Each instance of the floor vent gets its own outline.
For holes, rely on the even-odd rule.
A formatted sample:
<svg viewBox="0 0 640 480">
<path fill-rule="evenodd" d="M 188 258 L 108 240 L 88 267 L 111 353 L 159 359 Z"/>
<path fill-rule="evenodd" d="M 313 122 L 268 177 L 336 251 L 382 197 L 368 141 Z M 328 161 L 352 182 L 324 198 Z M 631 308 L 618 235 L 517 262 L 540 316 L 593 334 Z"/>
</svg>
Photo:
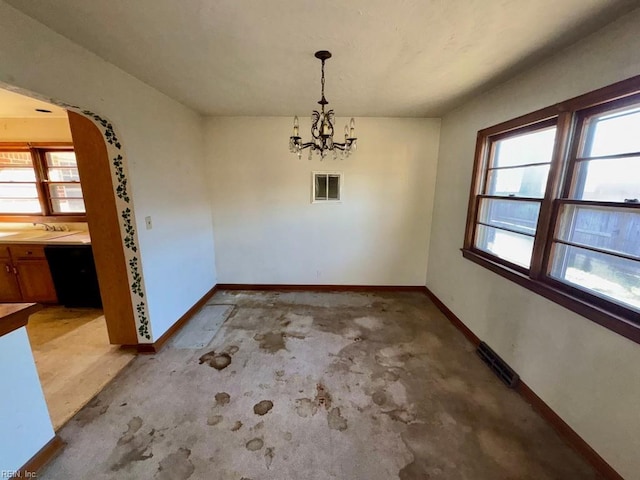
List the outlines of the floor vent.
<svg viewBox="0 0 640 480">
<path fill-rule="evenodd" d="M 502 359 L 484 342 L 481 342 L 477 348 L 477 352 L 480 357 L 508 387 L 513 388 L 519 383 L 519 375 Z"/>
</svg>

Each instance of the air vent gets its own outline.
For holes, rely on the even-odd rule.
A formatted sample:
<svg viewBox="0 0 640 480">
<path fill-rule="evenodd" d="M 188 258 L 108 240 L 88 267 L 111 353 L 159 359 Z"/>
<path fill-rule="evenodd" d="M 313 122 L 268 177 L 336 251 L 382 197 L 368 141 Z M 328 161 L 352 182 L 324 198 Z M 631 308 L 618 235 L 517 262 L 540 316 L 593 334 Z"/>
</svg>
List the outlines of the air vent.
<svg viewBox="0 0 640 480">
<path fill-rule="evenodd" d="M 477 348 L 477 352 L 480 357 L 508 387 L 513 388 L 519 383 L 519 375 L 484 342 L 481 342 Z"/>
</svg>

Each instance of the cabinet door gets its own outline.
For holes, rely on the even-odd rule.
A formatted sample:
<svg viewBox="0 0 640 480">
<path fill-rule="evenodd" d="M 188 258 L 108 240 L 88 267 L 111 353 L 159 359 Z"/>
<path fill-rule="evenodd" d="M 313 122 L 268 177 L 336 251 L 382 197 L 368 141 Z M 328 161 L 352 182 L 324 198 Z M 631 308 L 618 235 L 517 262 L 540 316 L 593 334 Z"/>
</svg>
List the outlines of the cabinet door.
<svg viewBox="0 0 640 480">
<path fill-rule="evenodd" d="M 8 258 L 0 258 L 0 302 L 22 302 L 22 297 L 17 278 L 14 273 L 12 264 Z"/>
<path fill-rule="evenodd" d="M 23 301 L 28 302 L 57 303 L 57 297 L 54 285 L 48 264 L 46 260 L 19 260 L 13 263 L 18 273 L 18 279 L 22 295 Z"/>
</svg>

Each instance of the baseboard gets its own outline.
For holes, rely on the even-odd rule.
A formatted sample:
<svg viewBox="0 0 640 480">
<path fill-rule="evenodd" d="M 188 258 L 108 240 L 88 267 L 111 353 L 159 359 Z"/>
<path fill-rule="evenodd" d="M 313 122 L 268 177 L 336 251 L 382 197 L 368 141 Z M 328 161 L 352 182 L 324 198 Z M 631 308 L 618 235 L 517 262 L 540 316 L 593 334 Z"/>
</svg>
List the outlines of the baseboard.
<svg viewBox="0 0 640 480">
<path fill-rule="evenodd" d="M 254 290 L 277 291 L 311 291 L 324 292 L 328 291 L 347 292 L 424 292 L 424 286 L 388 285 L 335 285 L 313 284 L 217 284 L 218 290 Z"/>
<path fill-rule="evenodd" d="M 521 378 L 516 390 L 533 408 L 538 414 L 550 424 L 563 440 L 577 452 L 604 478 L 608 480 L 624 480 L 600 455 L 553 410 L 524 383 Z M 480 343 L 480 339 L 427 287 L 424 287 L 424 292 L 455 327 L 476 347 Z"/>
<path fill-rule="evenodd" d="M 21 468 L 16 472 L 14 472 L 12 478 L 16 479 L 31 478 L 37 478 L 37 473 L 49 462 L 61 452 L 65 445 L 65 444 L 57 434 L 46 444 Z"/>
<path fill-rule="evenodd" d="M 206 293 L 183 315 L 157 340 L 153 343 L 136 345 L 137 352 L 141 354 L 154 354 L 159 352 L 169 339 L 179 331 L 191 318 L 199 309 L 203 307 L 210 298 L 220 289 L 218 285 L 216 285 Z"/>
<path fill-rule="evenodd" d="M 556 431 L 559 435 L 591 464 L 602 477 L 608 480 L 624 480 L 624 478 L 619 474 L 585 441 L 557 414 L 521 380 L 516 389 L 525 399 Z"/>
<path fill-rule="evenodd" d="M 476 347 L 480 344 L 481 340 L 435 295 L 427 287 L 423 287 L 424 292 L 457 329 L 461 331 L 466 338 Z"/>
</svg>

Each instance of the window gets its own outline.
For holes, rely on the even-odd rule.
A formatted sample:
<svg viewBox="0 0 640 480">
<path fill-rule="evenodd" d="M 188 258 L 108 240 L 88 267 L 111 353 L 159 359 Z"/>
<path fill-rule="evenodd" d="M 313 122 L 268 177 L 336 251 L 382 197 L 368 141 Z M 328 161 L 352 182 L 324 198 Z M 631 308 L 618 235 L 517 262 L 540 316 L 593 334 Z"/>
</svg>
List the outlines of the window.
<svg viewBox="0 0 640 480">
<path fill-rule="evenodd" d="M 31 145 L 0 145 L 0 215 L 5 217 L 18 216 L 83 216 L 85 212 L 81 186 L 74 151 L 69 147 L 35 147 Z"/>
<path fill-rule="evenodd" d="M 323 202 L 338 202 L 341 200 L 342 174 L 338 172 L 313 172 L 312 181 L 312 203 Z"/>
<path fill-rule="evenodd" d="M 551 162 L 556 132 L 555 120 L 490 138 L 489 159 L 486 170 L 483 190 L 479 200 L 479 211 L 476 228 L 477 232 L 476 247 L 486 252 L 506 260 L 524 269 L 529 269 L 541 203 L 544 196 Z"/>
<path fill-rule="evenodd" d="M 49 151 L 44 152 L 45 164 L 45 177 L 49 186 L 46 193 L 49 198 L 52 213 L 58 214 L 71 213 L 83 213 L 85 209 L 75 155 L 74 151 Z"/>
<path fill-rule="evenodd" d="M 611 329 L 640 342 L 640 76 L 479 132 L 463 254 L 468 258 Z"/>
<path fill-rule="evenodd" d="M 39 200 L 37 180 L 32 158 L 30 152 L 16 151 L 10 151 L 0 151 L 0 212 L 4 213 L 19 214 L 42 214 L 42 207 Z"/>
</svg>

